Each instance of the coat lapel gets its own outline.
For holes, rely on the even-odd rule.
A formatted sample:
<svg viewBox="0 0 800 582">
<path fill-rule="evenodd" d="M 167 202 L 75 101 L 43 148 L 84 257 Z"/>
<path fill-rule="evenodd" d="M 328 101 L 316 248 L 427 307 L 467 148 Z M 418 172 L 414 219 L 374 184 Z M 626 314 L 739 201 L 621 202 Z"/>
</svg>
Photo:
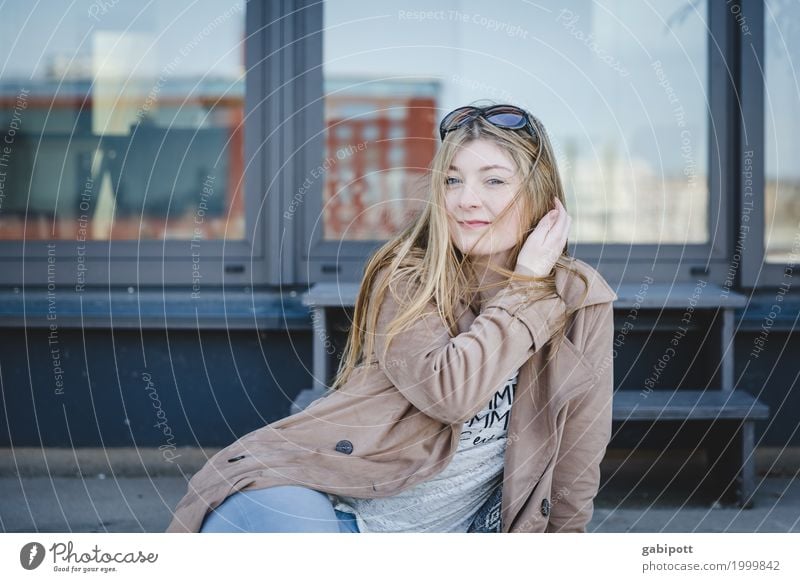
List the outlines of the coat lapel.
<svg viewBox="0 0 800 582">
<path fill-rule="evenodd" d="M 589 287 L 587 295 L 584 301 L 580 302 L 581 297 L 585 288 L 583 281 L 578 276 L 568 272 L 564 269 L 555 269 L 555 286 L 559 294 L 564 300 L 568 309 L 577 309 L 591 305 L 616 300 L 618 297 L 616 293 L 596 270 L 580 259 L 573 259 L 572 266 L 587 278 Z"/>
<path fill-rule="evenodd" d="M 567 334 L 560 342 L 558 351 L 550 361 L 546 363 L 546 357 L 550 350 L 550 345 L 532 355 L 520 369 L 517 397 L 512 408 L 509 426 L 501 504 L 502 531 L 507 533 L 524 504 L 552 463 L 558 448 L 559 432 L 557 425 L 558 415 L 566 403 L 591 387 L 597 376 L 574 342 L 581 338 Z M 555 280 L 558 293 L 564 300 L 568 310 L 579 309 L 594 304 L 612 301 L 618 297 L 607 283 L 582 261 L 576 260 L 576 265 L 589 280 L 589 290 L 585 299 L 580 302 L 584 289 L 583 282 L 577 277 L 571 277 L 563 270 L 557 270 Z M 578 313 L 573 317 L 580 318 L 582 314 Z"/>
</svg>

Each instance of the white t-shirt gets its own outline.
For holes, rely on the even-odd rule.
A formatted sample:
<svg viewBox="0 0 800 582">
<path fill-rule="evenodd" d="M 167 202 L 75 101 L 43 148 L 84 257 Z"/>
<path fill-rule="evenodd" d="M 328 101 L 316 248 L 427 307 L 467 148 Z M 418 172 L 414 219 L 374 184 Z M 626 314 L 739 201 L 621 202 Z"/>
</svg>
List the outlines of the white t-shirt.
<svg viewBox="0 0 800 582">
<path fill-rule="evenodd" d="M 447 467 L 434 477 L 389 497 L 377 498 L 359 498 L 328 494 L 336 509 L 355 514 L 360 532 L 466 532 L 475 515 L 501 481 L 504 463 L 507 429 L 519 373 L 518 369 L 493 396 L 484 409 L 463 424 L 458 448 Z"/>
</svg>

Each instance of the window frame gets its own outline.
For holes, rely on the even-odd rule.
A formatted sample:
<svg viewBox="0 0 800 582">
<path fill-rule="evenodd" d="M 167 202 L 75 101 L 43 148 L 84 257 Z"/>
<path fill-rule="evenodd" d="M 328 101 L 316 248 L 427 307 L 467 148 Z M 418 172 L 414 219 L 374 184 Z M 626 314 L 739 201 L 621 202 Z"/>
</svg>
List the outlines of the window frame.
<svg viewBox="0 0 800 582">
<path fill-rule="evenodd" d="M 736 49 L 736 24 L 726 4 L 708 1 L 707 19 L 709 39 L 707 45 L 709 98 L 706 113 L 708 117 L 709 151 L 704 153 L 708 160 L 708 187 L 709 191 L 708 224 L 709 242 L 702 244 L 646 244 L 634 245 L 599 243 L 569 243 L 570 253 L 600 268 L 610 283 L 641 280 L 646 277 L 667 282 L 692 282 L 699 277 L 724 285 L 727 275 L 733 239 L 734 196 L 722 194 L 734 191 L 737 153 L 735 146 L 736 129 L 733 123 L 737 104 L 734 82 L 736 75 L 730 68 Z M 315 183 L 307 196 L 314 211 L 308 214 L 302 232 L 297 232 L 296 243 L 302 251 L 295 256 L 299 263 L 298 270 L 310 282 L 360 281 L 367 255 L 385 241 L 323 241 L 319 218 L 322 211 L 322 183 Z M 322 3 L 304 6 L 302 26 L 295 34 L 305 39 L 302 67 L 306 71 L 312 71 L 305 88 L 303 117 L 308 127 L 324 128 L 322 54 L 323 12 Z M 313 160 L 322 160 L 324 156 L 324 132 L 319 132 L 308 136 L 302 153 L 306 168 L 314 166 Z"/>
<path fill-rule="evenodd" d="M 788 263 L 766 263 L 765 160 L 765 112 L 766 70 L 765 53 L 766 13 L 762 0 L 739 0 L 737 4 L 744 20 L 748 25 L 751 35 L 739 34 L 738 55 L 741 63 L 739 83 L 741 99 L 741 115 L 738 120 L 739 139 L 738 156 L 742 160 L 748 151 L 752 152 L 752 201 L 746 200 L 744 177 L 738 172 L 739 183 L 737 204 L 741 209 L 739 227 L 748 226 L 747 243 L 743 248 L 740 284 L 745 289 L 772 289 L 782 286 L 791 285 L 792 266 Z M 749 201 L 751 209 L 748 219 L 741 220 Z"/>
<path fill-rule="evenodd" d="M 281 124 L 281 104 L 285 97 L 280 74 L 285 67 L 281 50 L 281 39 L 285 38 L 288 22 L 281 18 L 283 7 L 273 3 L 250 2 L 245 2 L 245 71 L 244 151 L 245 169 L 244 182 L 245 238 L 241 240 L 205 239 L 200 242 L 201 287 L 265 284 L 277 278 L 272 274 L 275 253 L 265 252 L 272 247 L 268 234 L 276 228 L 275 191 L 281 188 L 283 177 L 271 183 L 265 192 L 266 167 L 277 168 L 285 129 Z M 189 240 L 94 240 L 85 242 L 85 285 L 79 285 L 76 276 L 78 241 L 69 239 L 0 241 L 0 286 L 38 287 L 54 282 L 59 288 L 77 293 L 102 288 L 125 287 L 143 288 L 154 287 L 193 287 L 193 267 Z M 52 266 L 48 274 L 48 253 L 52 244 L 55 248 L 51 260 Z"/>
<path fill-rule="evenodd" d="M 317 282 L 360 281 L 366 258 L 385 241 L 323 241 L 320 223 L 323 180 L 316 181 L 301 198 L 297 193 L 309 170 L 323 160 L 325 143 L 324 90 L 322 62 L 323 4 L 306 0 L 263 3 L 246 1 L 245 185 L 246 230 L 252 237 L 242 241 L 203 240 L 203 285 L 210 287 L 246 287 L 313 284 Z M 708 140 L 709 242 L 701 245 L 676 245 L 570 244 L 570 253 L 598 267 L 612 285 L 647 277 L 666 282 L 691 282 L 700 278 L 728 287 L 730 272 L 736 265 L 734 285 L 748 287 L 775 286 L 782 280 L 785 265 L 764 263 L 763 80 L 760 66 L 763 56 L 764 8 L 758 0 L 741 0 L 737 5 L 749 23 L 752 37 L 744 38 L 732 12 L 732 4 L 708 2 Z M 192 287 L 192 267 L 188 241 L 87 241 L 86 289 L 120 287 Z M 0 241 L 0 286 L 46 286 L 47 281 L 48 241 Z M 741 169 L 745 149 L 753 149 L 754 208 L 750 215 L 748 242 L 741 251 L 741 266 L 733 264 L 743 205 Z M 75 261 L 73 240 L 56 241 L 55 277 L 56 285 L 72 288 L 75 282 Z"/>
</svg>

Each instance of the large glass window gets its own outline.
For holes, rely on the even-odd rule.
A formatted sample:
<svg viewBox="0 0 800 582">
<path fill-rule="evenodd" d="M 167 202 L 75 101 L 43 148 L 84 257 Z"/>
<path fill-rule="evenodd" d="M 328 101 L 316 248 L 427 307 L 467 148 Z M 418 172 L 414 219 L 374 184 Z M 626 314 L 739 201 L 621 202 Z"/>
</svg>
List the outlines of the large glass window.
<svg viewBox="0 0 800 582">
<path fill-rule="evenodd" d="M 323 60 L 328 138 L 324 165 L 314 171 L 324 177 L 323 215 L 325 239 L 384 239 L 403 225 L 426 195 L 420 178 L 437 146 L 436 122 L 447 110 L 483 98 L 520 104 L 541 118 L 554 142 L 574 224 L 572 239 L 584 243 L 665 244 L 705 243 L 709 242 L 707 2 L 676 0 L 650 2 L 568 0 L 556 6 L 538 3 L 504 3 L 501 10 L 478 0 L 441 0 L 435 3 L 412 0 L 401 5 L 383 0 L 369 3 L 325 2 Z"/>
<path fill-rule="evenodd" d="M 0 239 L 56 239 L 87 240 L 130 239 L 242 239 L 245 235 L 243 180 L 244 46 L 245 0 L 198 0 L 191 3 L 171 2 L 140 3 L 80 0 L 70 3 L 42 3 L 5 8 L 0 23 L 0 43 L 3 55 L 0 81 Z"/>
<path fill-rule="evenodd" d="M 800 83 L 797 72 L 800 67 L 800 3 L 784 0 L 767 0 L 764 11 L 765 23 L 764 69 L 766 77 L 764 99 L 765 145 L 765 251 L 767 263 L 796 263 L 800 257 L 800 167 L 797 163 L 797 153 L 800 149 Z"/>
</svg>

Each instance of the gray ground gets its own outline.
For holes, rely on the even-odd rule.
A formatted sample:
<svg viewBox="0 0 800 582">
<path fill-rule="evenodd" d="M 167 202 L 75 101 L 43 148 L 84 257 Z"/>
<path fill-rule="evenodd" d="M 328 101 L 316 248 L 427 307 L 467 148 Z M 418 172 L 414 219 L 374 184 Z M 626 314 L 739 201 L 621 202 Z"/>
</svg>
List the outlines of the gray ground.
<svg viewBox="0 0 800 582">
<path fill-rule="evenodd" d="M 186 480 L 179 472 L 189 475 L 212 451 L 182 451 L 180 462 L 165 466 L 159 451 L 117 450 L 110 454 L 103 450 L 82 451 L 77 455 L 71 451 L 49 451 L 44 464 L 41 451 L 16 449 L 13 454 L 8 449 L 0 452 L 0 532 L 163 532 L 170 520 L 171 510 L 186 491 Z M 753 508 L 745 510 L 702 501 L 684 502 L 692 488 L 692 480 L 703 470 L 700 464 L 666 487 L 675 472 L 667 467 L 657 471 L 644 462 L 640 466 L 629 460 L 625 464 L 610 457 L 603 465 L 604 484 L 596 500 L 594 515 L 588 530 L 601 532 L 800 532 L 800 480 L 793 470 L 776 471 L 773 463 L 770 476 L 758 475 L 758 489 Z"/>
</svg>

